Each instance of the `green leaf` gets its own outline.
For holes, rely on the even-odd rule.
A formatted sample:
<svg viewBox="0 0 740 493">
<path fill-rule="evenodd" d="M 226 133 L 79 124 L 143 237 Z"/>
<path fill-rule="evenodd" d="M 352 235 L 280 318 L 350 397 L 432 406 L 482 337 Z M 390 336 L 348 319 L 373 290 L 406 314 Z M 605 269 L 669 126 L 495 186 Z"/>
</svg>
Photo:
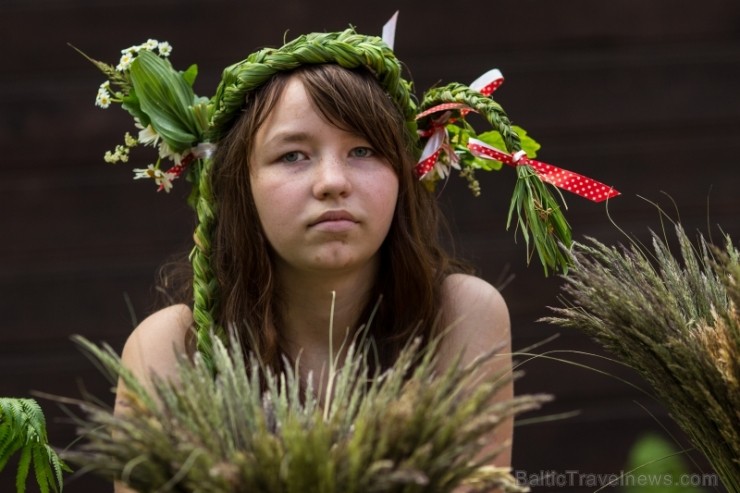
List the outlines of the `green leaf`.
<svg viewBox="0 0 740 493">
<path fill-rule="evenodd" d="M 13 434 L 9 440 L 5 443 L 0 446 L 0 471 L 2 471 L 10 458 L 22 447 L 23 443 L 20 439 L 20 435 Z"/>
<path fill-rule="evenodd" d="M 21 404 L 29 432 L 29 436 L 28 441 L 32 440 L 35 442 L 41 442 L 45 443 L 47 441 L 46 426 L 45 420 L 42 409 L 34 399 L 22 399 Z"/>
<path fill-rule="evenodd" d="M 49 493 L 49 484 L 54 485 L 52 472 L 46 447 L 43 445 L 37 445 L 32 448 L 33 462 L 33 466 L 35 477 L 40 489 L 41 493 Z"/>
<path fill-rule="evenodd" d="M 524 129 L 518 126 L 512 126 L 512 129 L 516 132 L 520 139 L 521 143 L 521 147 L 529 158 L 535 158 L 537 155 L 537 151 L 541 148 L 540 144 L 530 137 Z M 480 140 L 492 146 L 502 150 L 506 149 L 505 143 L 500 133 L 496 131 L 489 131 L 480 134 L 476 137 Z"/>
<path fill-rule="evenodd" d="M 32 458 L 31 451 L 31 447 L 25 446 L 22 451 L 18 465 L 16 480 L 16 487 L 17 493 L 25 493 L 26 480 L 28 476 L 31 459 Z"/>
<path fill-rule="evenodd" d="M 537 156 L 537 152 L 541 148 L 540 144 L 527 134 L 527 130 L 515 125 L 511 127 L 518 135 L 520 139 L 522 150 L 524 150 L 529 158 L 534 158 Z"/>
<path fill-rule="evenodd" d="M 702 493 L 702 488 L 680 484 L 680 478 L 688 476 L 689 470 L 681 453 L 662 437 L 655 434 L 647 434 L 638 440 L 630 452 L 626 470 L 647 478 L 652 478 L 656 484 L 644 487 L 636 485 L 626 485 L 624 493 L 639 493 L 648 491 L 652 493 Z"/>
<path fill-rule="evenodd" d="M 130 67 L 130 72 L 132 83 L 140 104 L 141 110 L 148 115 L 152 126 L 173 151 L 182 152 L 190 148 L 193 144 L 201 139 L 203 131 L 198 125 L 192 108 L 196 98 L 191 87 L 182 74 L 174 70 L 169 62 L 147 51 L 141 51 Z"/>
<path fill-rule="evenodd" d="M 497 171 L 501 169 L 503 165 L 503 163 L 497 160 L 485 159 L 476 157 L 471 154 L 468 160 L 471 166 L 477 169 L 481 169 L 485 171 Z"/>
<path fill-rule="evenodd" d="M 141 108 L 140 102 L 133 89 L 130 93 L 122 98 L 122 108 L 128 112 L 133 117 L 139 120 L 142 126 L 147 127 L 150 123 L 150 118 Z"/>
<path fill-rule="evenodd" d="M 34 399 L 22 399 L 0 398 L 0 471 L 4 468 L 11 456 L 20 449 L 21 453 L 16 476 L 16 485 L 18 493 L 25 491 L 25 486 L 31 463 L 33 464 L 35 476 L 42 493 L 49 493 L 49 485 L 55 491 L 61 491 L 63 485 L 62 472 L 70 470 L 48 444 L 46 425 L 42 409 Z"/>
<path fill-rule="evenodd" d="M 193 64 L 185 71 L 181 73 L 183 78 L 192 88 L 196 79 L 198 72 L 198 68 L 196 64 Z"/>
</svg>

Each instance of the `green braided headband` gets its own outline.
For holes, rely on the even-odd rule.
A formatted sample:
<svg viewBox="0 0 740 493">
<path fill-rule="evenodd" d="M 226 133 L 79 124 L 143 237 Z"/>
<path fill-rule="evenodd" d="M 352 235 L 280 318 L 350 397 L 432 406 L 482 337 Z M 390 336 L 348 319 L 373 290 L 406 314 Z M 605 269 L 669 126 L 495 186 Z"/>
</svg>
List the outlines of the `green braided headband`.
<svg viewBox="0 0 740 493">
<path fill-rule="evenodd" d="M 415 132 L 416 128 L 414 120 L 417 111 L 410 94 L 411 84 L 401 78 L 401 66 L 391 50 L 380 38 L 357 34 L 352 28 L 342 32 L 328 33 L 314 33 L 301 36 L 278 49 L 266 48 L 250 55 L 244 60 L 225 69 L 222 80 L 212 101 L 214 105 L 214 112 L 208 137 L 213 141 L 218 141 L 228 131 L 244 104 L 246 94 L 260 86 L 278 72 L 293 70 L 303 65 L 334 63 L 348 69 L 363 67 L 370 70 L 403 113 Z"/>
<path fill-rule="evenodd" d="M 529 248 L 531 239 L 544 269 L 567 270 L 568 258 L 561 248 L 571 245 L 570 229 L 556 200 L 544 180 L 568 189 L 540 170 L 539 165 L 550 166 L 530 159 L 539 147 L 522 129 L 512 126 L 503 109 L 489 97 L 490 92 L 455 83 L 431 90 L 424 95 L 418 109 L 411 96 L 411 84 L 401 77 L 401 66 L 390 47 L 379 37 L 358 34 L 353 28 L 340 32 L 303 35 L 278 49 L 266 48 L 250 55 L 243 61 L 226 68 L 216 93 L 210 100 L 197 97 L 191 89 L 198 70 L 194 65 L 183 72 L 174 70 L 167 58 L 171 50 L 170 44 L 152 41 L 123 50 L 119 64 L 115 67 L 90 59 L 109 78 L 98 90 L 96 105 L 106 108 L 113 102 L 119 103 L 134 117 L 139 133 L 137 139 L 126 133 L 124 144 L 104 156 L 107 162 L 127 161 L 130 148 L 138 144 L 158 146 L 159 158 L 145 169 L 135 169 L 135 178 L 152 178 L 162 190 L 169 191 L 173 180 L 184 174 L 194 185 L 188 202 L 195 208 L 199 223 L 194 233 L 195 245 L 191 257 L 194 273 L 194 321 L 199 333 L 199 348 L 208 354 L 210 349 L 209 331 L 217 328 L 215 317 L 219 297 L 209 261 L 212 233 L 216 212 L 210 186 L 213 148 L 232 126 L 243 108 L 246 94 L 259 87 L 278 72 L 289 71 L 306 64 L 334 63 L 349 69 L 364 67 L 372 73 L 405 116 L 409 129 L 419 136 L 420 161 L 417 170 L 430 189 L 454 167 L 468 180 L 475 193 L 478 189 L 473 171 L 500 169 L 503 163 L 516 166 L 518 177 L 511 203 L 507 228 L 516 214 L 517 229 L 521 231 Z M 470 112 L 480 113 L 492 126 L 494 131 L 477 134 L 464 118 Z M 175 164 L 165 170 L 161 167 L 168 158 Z"/>
</svg>

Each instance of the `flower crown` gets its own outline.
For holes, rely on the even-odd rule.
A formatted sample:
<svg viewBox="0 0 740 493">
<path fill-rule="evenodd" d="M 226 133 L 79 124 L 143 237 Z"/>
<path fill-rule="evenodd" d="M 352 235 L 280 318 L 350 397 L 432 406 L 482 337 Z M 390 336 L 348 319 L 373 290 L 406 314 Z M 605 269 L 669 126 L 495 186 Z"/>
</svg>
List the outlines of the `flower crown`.
<svg viewBox="0 0 740 493">
<path fill-rule="evenodd" d="M 545 270 L 568 270 L 568 255 L 561 249 L 571 245 L 571 232 L 560 205 L 546 182 L 598 202 L 619 194 L 616 190 L 586 177 L 534 160 L 539 145 L 520 128 L 512 126 L 503 108 L 489 96 L 504 82 L 499 70 L 491 70 L 469 85 L 453 83 L 426 91 L 417 107 L 411 92 L 411 84 L 401 76 L 401 66 L 392 49 L 396 16 L 384 28 L 384 38 L 359 34 L 352 28 L 339 32 L 305 34 L 279 48 L 265 48 L 226 68 L 215 95 L 209 99 L 196 96 L 192 88 L 198 69 L 194 64 L 184 71 L 175 70 L 167 59 L 173 48 L 167 43 L 154 40 L 125 49 L 116 67 L 88 58 L 108 77 L 98 90 L 96 105 L 105 108 L 117 102 L 133 117 L 139 136 L 125 135 L 124 143 L 105 155 L 107 162 L 127 162 L 130 148 L 138 144 L 158 147 L 157 160 L 145 168 L 134 169 L 134 179 L 149 178 L 167 193 L 177 178 L 184 175 L 193 185 L 189 201 L 196 211 L 199 223 L 194 234 L 195 247 L 191 255 L 194 271 L 194 318 L 204 346 L 209 346 L 205 334 L 216 325 L 214 319 L 218 296 L 208 260 L 212 228 L 216 213 L 208 178 L 213 161 L 211 156 L 218 142 L 232 126 L 244 106 L 246 94 L 261 86 L 275 74 L 309 64 L 334 63 L 348 69 L 363 67 L 371 72 L 405 117 L 407 126 L 418 137 L 416 174 L 430 190 L 455 169 L 467 180 L 474 195 L 481 193 L 474 172 L 501 169 L 504 164 L 515 167 L 517 178 L 507 220 L 507 229 L 514 221 L 524 237 L 529 254 L 536 252 Z M 478 113 L 492 125 L 492 131 L 477 133 L 465 118 L 472 113 Z"/>
</svg>

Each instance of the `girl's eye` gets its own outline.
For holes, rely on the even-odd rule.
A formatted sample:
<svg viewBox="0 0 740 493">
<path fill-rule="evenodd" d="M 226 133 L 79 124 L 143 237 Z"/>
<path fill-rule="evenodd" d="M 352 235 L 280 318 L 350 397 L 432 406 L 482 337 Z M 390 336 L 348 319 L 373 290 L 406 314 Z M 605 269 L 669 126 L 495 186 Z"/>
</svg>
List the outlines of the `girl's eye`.
<svg viewBox="0 0 740 493">
<path fill-rule="evenodd" d="M 358 147 L 353 149 L 352 148 L 351 155 L 354 157 L 361 158 L 365 158 L 370 157 L 374 155 L 374 151 L 371 148 L 367 147 Z"/>
<path fill-rule="evenodd" d="M 306 155 L 304 153 L 297 151 L 293 151 L 285 154 L 281 157 L 281 161 L 291 163 L 297 162 L 301 160 L 306 159 Z"/>
</svg>

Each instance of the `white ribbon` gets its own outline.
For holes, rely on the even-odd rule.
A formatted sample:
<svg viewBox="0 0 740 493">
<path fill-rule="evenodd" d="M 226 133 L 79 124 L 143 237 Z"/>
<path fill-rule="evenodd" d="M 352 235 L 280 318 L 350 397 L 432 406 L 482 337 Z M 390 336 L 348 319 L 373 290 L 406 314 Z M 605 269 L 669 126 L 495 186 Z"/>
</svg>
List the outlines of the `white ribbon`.
<svg viewBox="0 0 740 493">
<path fill-rule="evenodd" d="M 396 26 L 399 11 L 396 11 L 391 18 L 387 21 L 383 27 L 382 32 L 382 40 L 393 50 L 394 46 Z"/>
<path fill-rule="evenodd" d="M 194 147 L 190 149 L 195 158 L 202 159 L 207 159 L 212 156 L 216 149 L 216 145 L 212 143 L 208 142 L 203 142 Z"/>
</svg>

